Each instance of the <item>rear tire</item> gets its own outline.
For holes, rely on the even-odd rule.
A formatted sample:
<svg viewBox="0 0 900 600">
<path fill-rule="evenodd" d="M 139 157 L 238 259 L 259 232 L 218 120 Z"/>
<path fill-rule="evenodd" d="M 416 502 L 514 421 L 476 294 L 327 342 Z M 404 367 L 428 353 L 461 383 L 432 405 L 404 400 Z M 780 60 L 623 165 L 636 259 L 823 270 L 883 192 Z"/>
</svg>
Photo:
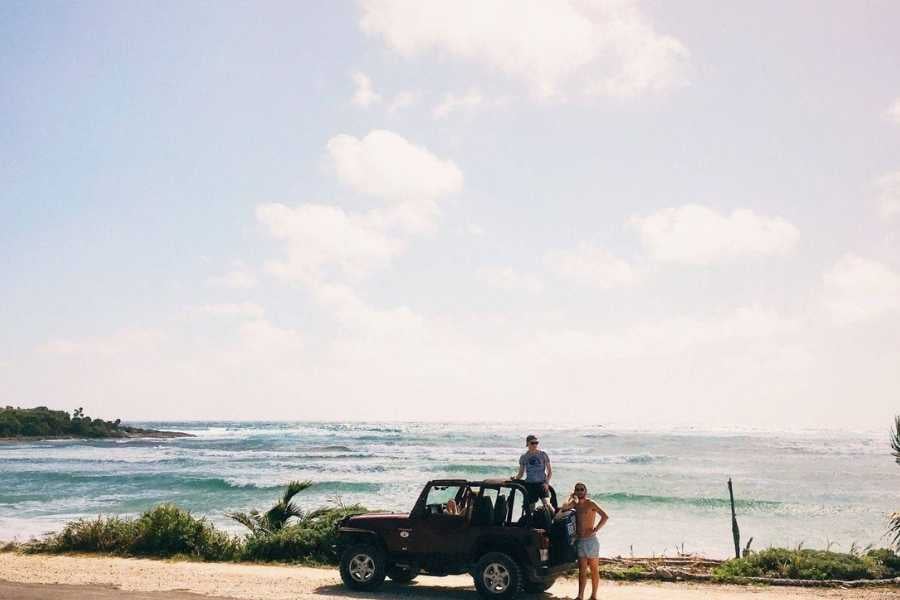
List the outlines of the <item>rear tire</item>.
<svg viewBox="0 0 900 600">
<path fill-rule="evenodd" d="M 473 574 L 474 584 L 482 598 L 493 600 L 511 600 L 519 594 L 522 586 L 522 576 L 520 566 L 508 555 L 501 552 L 489 552 L 480 558 L 475 567 Z"/>
<path fill-rule="evenodd" d="M 552 579 L 535 582 L 527 581 L 523 583 L 524 592 L 537 594 L 545 592 L 555 584 L 556 578 L 550 578 Z"/>
<path fill-rule="evenodd" d="M 386 573 L 386 568 L 384 552 L 376 546 L 371 544 L 358 544 L 349 547 L 342 554 L 340 564 L 340 572 L 342 580 L 347 587 L 356 590 L 373 590 L 383 583 Z"/>
<path fill-rule="evenodd" d="M 418 569 L 412 568 L 413 569 L 394 566 L 387 570 L 387 577 L 391 579 L 393 582 L 403 584 L 413 581 L 418 576 Z"/>
</svg>

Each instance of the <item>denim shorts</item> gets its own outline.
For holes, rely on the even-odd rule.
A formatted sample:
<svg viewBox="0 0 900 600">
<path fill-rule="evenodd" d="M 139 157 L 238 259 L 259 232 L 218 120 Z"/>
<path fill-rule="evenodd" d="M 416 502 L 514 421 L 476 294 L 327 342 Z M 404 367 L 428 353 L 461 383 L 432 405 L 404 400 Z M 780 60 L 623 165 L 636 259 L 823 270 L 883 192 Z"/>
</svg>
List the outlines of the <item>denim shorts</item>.
<svg viewBox="0 0 900 600">
<path fill-rule="evenodd" d="M 586 558 L 591 559 L 599 557 L 599 542 L 597 536 L 593 536 L 586 538 L 576 540 L 577 558 Z"/>
</svg>

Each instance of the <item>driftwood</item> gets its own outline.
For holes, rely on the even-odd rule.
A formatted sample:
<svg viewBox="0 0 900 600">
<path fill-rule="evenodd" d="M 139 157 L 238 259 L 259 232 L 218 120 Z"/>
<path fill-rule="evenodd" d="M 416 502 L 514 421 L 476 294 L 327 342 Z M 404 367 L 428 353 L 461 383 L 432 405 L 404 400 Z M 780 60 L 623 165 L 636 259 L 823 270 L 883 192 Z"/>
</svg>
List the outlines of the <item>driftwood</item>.
<svg viewBox="0 0 900 600">
<path fill-rule="evenodd" d="M 646 567 L 663 566 L 684 566 L 709 569 L 720 565 L 726 561 L 701 557 L 685 556 L 677 557 L 634 557 L 626 558 L 622 557 L 604 558 L 599 559 L 600 564 L 620 565 L 625 567 L 640 566 Z"/>
</svg>

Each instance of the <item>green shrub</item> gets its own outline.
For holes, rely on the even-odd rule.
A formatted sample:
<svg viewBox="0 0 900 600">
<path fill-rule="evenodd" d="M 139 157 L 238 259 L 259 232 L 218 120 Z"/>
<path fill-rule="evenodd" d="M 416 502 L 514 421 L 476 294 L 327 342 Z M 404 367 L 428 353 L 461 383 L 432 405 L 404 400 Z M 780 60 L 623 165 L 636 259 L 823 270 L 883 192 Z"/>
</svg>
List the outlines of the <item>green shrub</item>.
<svg viewBox="0 0 900 600">
<path fill-rule="evenodd" d="M 144 556 L 166 556 L 185 555 L 210 560 L 232 560 L 240 554 L 240 541 L 217 529 L 206 519 L 192 516 L 189 512 L 171 504 L 161 504 L 147 511 L 135 523 L 135 536 L 128 548 L 130 554 Z"/>
<path fill-rule="evenodd" d="M 780 548 L 770 548 L 743 558 L 730 560 L 715 568 L 713 572 L 714 579 L 726 581 L 742 577 L 757 577 L 822 580 L 829 579 L 847 580 L 868 579 L 880 579 L 900 575 L 896 568 L 898 557 L 889 550 L 874 550 L 862 555 L 803 549 L 795 550 Z"/>
<path fill-rule="evenodd" d="M 148 510 L 135 519 L 115 517 L 100 517 L 69 522 L 60 532 L 22 546 L 23 551 L 34 553 L 89 552 L 136 556 L 163 557 L 186 557 L 211 561 L 226 561 L 237 560 L 306 562 L 336 564 L 338 559 L 333 549 L 337 539 L 337 523 L 346 516 L 364 513 L 367 509 L 358 505 L 325 508 L 304 515 L 300 521 L 271 533 L 262 529 L 242 539 L 217 529 L 207 519 L 194 517 L 187 511 L 172 504 L 162 504 Z"/>
<path fill-rule="evenodd" d="M 164 504 L 151 508 L 136 519 L 125 519 L 117 517 L 99 517 L 95 519 L 80 519 L 66 524 L 63 530 L 25 548 L 28 552 L 92 552 L 139 556 L 169 557 L 179 555 L 209 560 L 227 561 L 236 559 L 241 553 L 242 545 L 240 540 L 214 528 L 206 519 L 193 517 L 190 513 L 171 504 Z"/>
<path fill-rule="evenodd" d="M 136 534 L 135 521 L 113 517 L 98 517 L 94 519 L 80 519 L 67 523 L 62 531 L 42 541 L 31 545 L 28 550 L 36 552 L 97 552 L 117 554 L 126 553 Z"/>
<path fill-rule="evenodd" d="M 884 565 L 889 571 L 887 577 L 896 577 L 900 576 L 900 555 L 888 548 L 882 548 L 880 549 L 873 549 L 866 552 L 865 557 L 870 560 L 878 562 Z"/>
<path fill-rule="evenodd" d="M 346 507 L 321 509 L 307 515 L 298 523 L 286 526 L 279 530 L 271 533 L 262 532 L 247 536 L 242 557 L 247 560 L 264 561 L 295 561 L 336 564 L 339 558 L 335 553 L 333 547 L 337 540 L 337 523 L 346 516 L 363 513 L 367 510 L 358 504 Z"/>
</svg>

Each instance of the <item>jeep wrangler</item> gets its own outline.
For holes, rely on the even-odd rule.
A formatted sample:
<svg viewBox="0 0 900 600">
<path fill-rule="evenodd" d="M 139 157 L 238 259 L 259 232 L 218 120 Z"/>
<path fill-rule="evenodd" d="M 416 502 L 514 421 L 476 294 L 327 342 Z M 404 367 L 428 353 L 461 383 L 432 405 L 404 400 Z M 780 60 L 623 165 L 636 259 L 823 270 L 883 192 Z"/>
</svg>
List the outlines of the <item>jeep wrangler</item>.
<svg viewBox="0 0 900 600">
<path fill-rule="evenodd" d="M 436 576 L 470 573 L 481 597 L 495 599 L 512 599 L 521 591 L 540 593 L 550 588 L 559 574 L 575 567 L 575 512 L 570 511 L 556 517 L 546 514 L 543 507 L 534 508 L 536 498 L 531 497 L 523 482 L 516 480 L 493 480 L 475 481 L 448 479 L 427 482 L 410 514 L 371 513 L 344 518 L 339 524 L 337 549 L 340 556 L 340 574 L 345 585 L 356 590 L 370 590 L 380 586 L 386 577 L 396 582 L 409 582 L 420 573 Z M 555 492 L 551 489 L 551 506 L 557 508 Z"/>
</svg>

